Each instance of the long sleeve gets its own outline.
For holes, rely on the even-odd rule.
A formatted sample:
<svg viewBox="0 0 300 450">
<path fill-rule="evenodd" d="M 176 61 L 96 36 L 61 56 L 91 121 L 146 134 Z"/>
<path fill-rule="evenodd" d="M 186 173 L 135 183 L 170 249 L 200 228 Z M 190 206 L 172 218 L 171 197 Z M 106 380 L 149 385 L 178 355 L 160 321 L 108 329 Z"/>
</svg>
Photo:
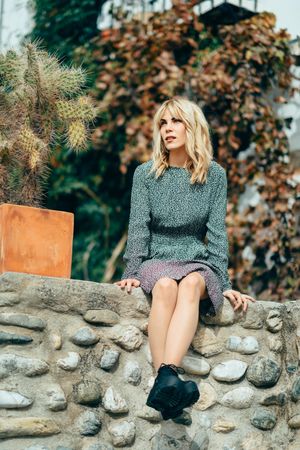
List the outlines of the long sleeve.
<svg viewBox="0 0 300 450">
<path fill-rule="evenodd" d="M 220 169 L 213 181 L 215 184 L 210 202 L 210 207 L 207 225 L 207 241 L 208 257 L 207 261 L 213 265 L 219 275 L 222 285 L 222 292 L 228 289 L 232 289 L 232 285 L 228 275 L 228 260 L 229 250 L 228 239 L 225 220 L 227 207 L 227 180 L 226 173 L 223 167 L 219 166 Z"/>
<path fill-rule="evenodd" d="M 150 237 L 150 222 L 151 218 L 150 213 L 150 204 L 147 186 L 145 184 L 144 173 L 142 165 L 139 165 L 135 170 L 133 177 L 129 220 L 128 229 L 128 235 L 126 247 L 123 260 L 126 264 L 126 267 L 121 279 L 130 278 L 134 278 L 139 279 L 138 274 L 140 266 L 143 260 L 147 258 L 148 254 Z"/>
</svg>

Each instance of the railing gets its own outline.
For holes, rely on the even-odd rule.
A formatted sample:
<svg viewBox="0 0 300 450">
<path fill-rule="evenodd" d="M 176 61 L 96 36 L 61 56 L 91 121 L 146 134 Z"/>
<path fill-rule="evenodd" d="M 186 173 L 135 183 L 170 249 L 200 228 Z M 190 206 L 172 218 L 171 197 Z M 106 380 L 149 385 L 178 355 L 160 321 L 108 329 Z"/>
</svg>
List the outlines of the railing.
<svg viewBox="0 0 300 450">
<path fill-rule="evenodd" d="M 230 3 L 243 8 L 249 9 L 256 12 L 257 11 L 257 7 L 258 1 L 256 0 L 229 0 L 231 1 L 223 0 L 199 0 L 198 5 L 199 11 L 200 15 L 203 11 L 203 6 L 206 12 L 211 9 L 216 7 L 223 3 Z"/>
<path fill-rule="evenodd" d="M 117 25 L 116 20 L 113 16 L 113 12 L 117 12 L 118 8 L 122 8 L 123 15 L 122 20 L 129 20 L 136 16 L 143 22 L 145 22 L 149 16 L 156 12 L 163 12 L 171 8 L 172 4 L 172 0 L 109 0 L 103 5 L 101 14 L 98 21 L 98 28 L 101 29 L 111 28 Z M 230 3 L 236 6 L 257 12 L 258 0 L 233 0 L 229 1 L 225 0 L 198 0 L 198 1 L 193 8 L 196 14 L 200 15 L 224 3 Z M 182 0 L 182 4 L 187 1 Z"/>
</svg>

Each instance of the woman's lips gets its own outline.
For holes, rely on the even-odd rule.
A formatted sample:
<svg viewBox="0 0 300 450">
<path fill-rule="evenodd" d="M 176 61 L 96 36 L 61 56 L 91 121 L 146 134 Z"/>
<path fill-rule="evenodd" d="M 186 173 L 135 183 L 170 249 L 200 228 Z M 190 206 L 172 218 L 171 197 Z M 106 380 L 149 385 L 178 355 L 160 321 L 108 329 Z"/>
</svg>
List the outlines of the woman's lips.
<svg viewBox="0 0 300 450">
<path fill-rule="evenodd" d="M 177 138 L 173 137 L 169 137 L 165 139 L 167 140 L 166 141 L 168 142 L 173 140 Z"/>
</svg>

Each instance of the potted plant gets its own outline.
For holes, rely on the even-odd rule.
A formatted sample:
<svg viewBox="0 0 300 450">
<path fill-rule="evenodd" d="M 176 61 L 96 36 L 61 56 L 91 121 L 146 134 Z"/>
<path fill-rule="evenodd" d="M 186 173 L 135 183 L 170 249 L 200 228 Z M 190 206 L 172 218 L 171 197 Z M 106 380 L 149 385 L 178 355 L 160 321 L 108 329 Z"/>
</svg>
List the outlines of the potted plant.
<svg viewBox="0 0 300 450">
<path fill-rule="evenodd" d="M 96 109 L 88 96 L 83 95 L 83 86 L 85 82 L 85 72 L 80 68 L 70 68 L 63 65 L 56 58 L 40 48 L 34 43 L 29 42 L 23 45 L 20 53 L 10 50 L 0 56 L 0 273 L 9 271 L 70 278 L 71 271 L 74 214 L 67 212 L 46 209 L 41 206 L 44 184 L 49 174 L 48 162 L 53 145 L 58 137 L 66 137 L 69 147 L 77 151 L 86 149 L 88 140 L 88 125 L 96 116 Z"/>
</svg>

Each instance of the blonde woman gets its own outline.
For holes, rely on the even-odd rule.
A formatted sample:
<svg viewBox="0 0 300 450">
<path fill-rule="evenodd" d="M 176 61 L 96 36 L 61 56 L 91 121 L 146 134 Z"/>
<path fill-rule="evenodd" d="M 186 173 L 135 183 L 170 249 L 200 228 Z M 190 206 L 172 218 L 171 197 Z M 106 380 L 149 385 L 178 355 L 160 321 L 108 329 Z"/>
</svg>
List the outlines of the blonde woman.
<svg viewBox="0 0 300 450">
<path fill-rule="evenodd" d="M 153 154 L 152 159 L 138 166 L 133 175 L 127 245 L 123 258 L 127 265 L 120 281 L 114 283 L 130 292 L 132 287 L 140 287 L 152 297 L 148 328 L 149 343 L 153 362 L 157 375 L 146 404 L 162 413 L 163 419 L 173 418 L 181 414 L 184 408 L 190 406 L 198 400 L 200 394 L 195 381 L 183 381 L 177 373 L 186 373 L 180 365 L 193 339 L 200 315 L 214 316 L 222 306 L 225 296 L 236 311 L 240 307 L 246 312 L 248 302 L 256 300 L 233 289 L 228 274 L 228 240 L 225 222 L 227 202 L 227 179 L 225 169 L 214 160 L 208 124 L 200 106 L 182 97 L 175 97 L 164 102 L 155 113 L 153 127 Z"/>
</svg>

